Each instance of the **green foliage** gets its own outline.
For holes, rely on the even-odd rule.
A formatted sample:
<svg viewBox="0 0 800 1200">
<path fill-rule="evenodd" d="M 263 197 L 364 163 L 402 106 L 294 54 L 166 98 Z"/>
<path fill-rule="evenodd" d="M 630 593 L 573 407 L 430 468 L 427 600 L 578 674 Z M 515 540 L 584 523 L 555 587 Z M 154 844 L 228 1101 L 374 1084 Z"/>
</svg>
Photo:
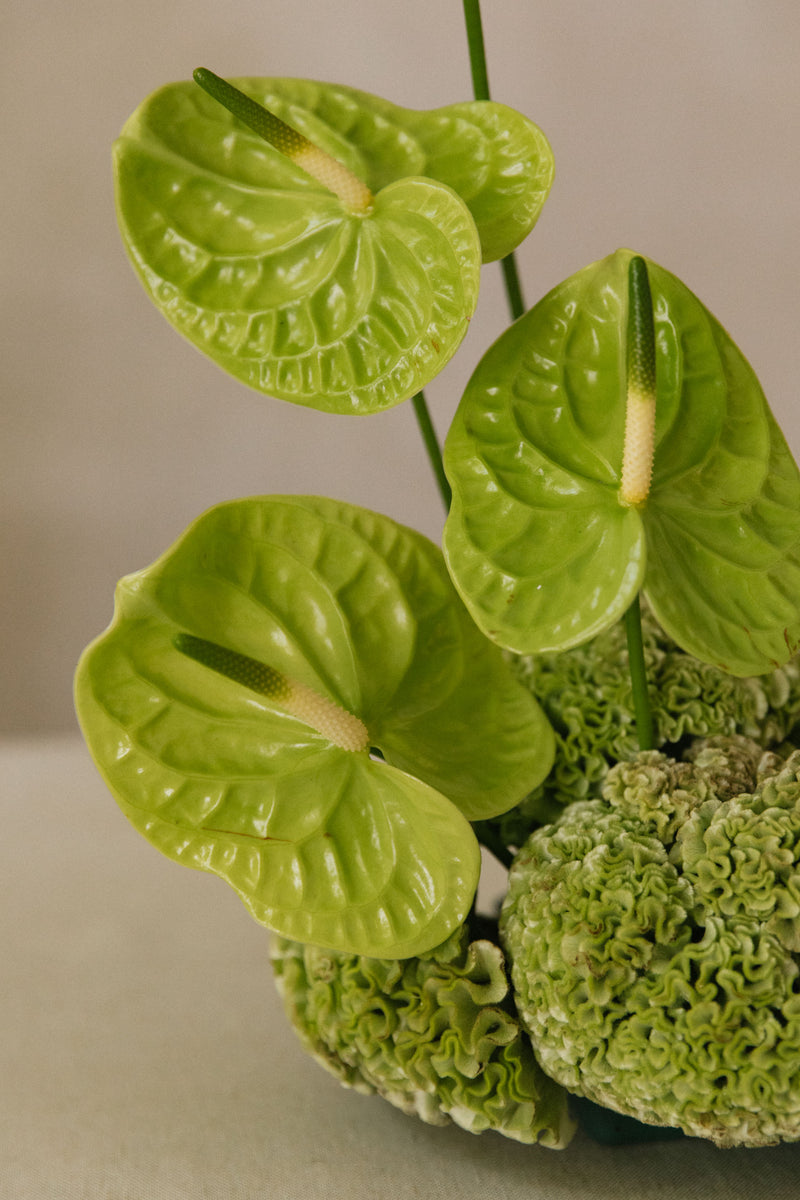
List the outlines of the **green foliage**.
<svg viewBox="0 0 800 1200">
<path fill-rule="evenodd" d="M 539 707 L 511 675 L 499 652 L 480 636 L 457 599 L 437 549 L 420 535 L 366 510 L 315 498 L 275 497 L 231 502 L 205 513 L 157 563 L 119 583 L 114 622 L 80 660 L 75 698 L 84 733 L 98 766 L 132 823 L 170 858 L 219 875 L 234 887 L 256 919 L 287 936 L 349 951 L 407 957 L 440 943 L 468 912 L 479 875 L 480 851 L 466 818 L 488 816 L 510 806 L 546 773 L 552 760 L 552 735 Z M 377 747 L 386 761 L 373 761 L 368 748 Z M 353 726 L 365 736 L 353 744 Z"/>
<path fill-rule="evenodd" d="M 460 928 L 442 945 L 425 956 L 403 962 L 336 954 L 281 939 L 273 939 L 273 964 L 286 1011 L 306 1049 L 345 1085 L 361 1092 L 379 1094 L 404 1111 L 436 1126 L 453 1122 L 475 1134 L 490 1129 L 521 1142 L 562 1148 L 570 1139 L 573 1128 L 567 1113 L 565 1092 L 542 1072 L 512 1010 L 501 948 L 486 940 L 470 942 L 465 926 Z"/>
<path fill-rule="evenodd" d="M 800 914 L 800 753 L 785 762 L 747 738 L 699 741 L 682 762 L 651 750 L 611 770 L 603 798 L 571 805 L 558 823 L 533 833 L 513 865 L 500 931 L 510 959 L 518 1011 L 545 1071 L 572 1091 L 645 1122 L 674 1126 L 722 1145 L 762 1145 L 800 1138 L 800 967 L 797 919 Z"/>
<path fill-rule="evenodd" d="M 462 340 L 477 301 L 481 259 L 504 256 L 532 229 L 552 181 L 552 154 L 541 132 L 529 120 L 499 104 L 473 102 L 420 114 L 349 88 L 300 80 L 240 79 L 237 87 L 354 173 L 376 194 L 368 212 L 354 212 L 297 162 L 263 140 L 192 82 L 169 84 L 144 101 L 127 122 L 115 147 L 117 212 L 123 239 L 136 271 L 153 302 L 184 336 L 240 381 L 267 394 L 331 412 L 362 414 L 384 410 L 412 396 L 442 369 Z"/>
<path fill-rule="evenodd" d="M 375 513 L 315 497 L 264 497 L 222 505 L 201 517 L 155 565 L 121 580 L 113 624 L 82 656 L 75 703 L 91 752 L 126 815 L 165 855 L 226 879 L 256 919 L 274 931 L 273 964 L 288 1014 L 307 1048 L 343 1082 L 432 1121 L 559 1147 L 571 1137 L 564 1087 L 623 1113 L 733 1145 L 800 1139 L 800 754 L 790 756 L 800 711 L 800 477 L 748 363 L 701 302 L 664 268 L 622 249 L 564 281 L 498 339 L 473 374 L 447 440 L 446 467 L 454 490 L 443 558 L 426 539 Z M 238 79 L 238 91 L 203 69 L 196 80 L 159 89 L 133 113 L 115 147 L 116 204 L 123 241 L 148 295 L 179 332 L 239 381 L 273 396 L 338 414 L 374 414 L 415 395 L 457 351 L 477 302 L 481 262 L 506 257 L 533 228 L 554 177 L 550 146 L 532 121 L 488 100 L 418 113 L 343 86 L 292 79 Z M 520 845 L 501 922 L 517 996 L 509 991 L 502 949 L 466 933 L 481 857 L 472 824 L 496 851 Z M 622 614 L 645 591 L 644 662 L 649 683 L 631 683 Z M 465 9 L 475 76 L 487 91 L 478 6 Z M 638 754 L 633 711 L 649 725 L 648 696 L 657 751 Z"/>
<path fill-rule="evenodd" d="M 565 649 L 593 638 L 621 617 L 642 587 L 663 628 L 688 652 L 737 676 L 762 674 L 789 660 L 800 640 L 800 476 L 753 373 L 729 337 L 686 286 L 652 262 L 647 261 L 655 329 L 656 425 L 651 490 L 641 505 L 621 500 L 622 460 L 628 396 L 625 359 L 630 251 L 620 251 L 565 280 L 508 330 L 485 355 L 471 379 L 447 439 L 445 461 L 454 496 L 444 542 L 449 568 L 476 621 L 491 639 L 521 654 Z"/>
</svg>

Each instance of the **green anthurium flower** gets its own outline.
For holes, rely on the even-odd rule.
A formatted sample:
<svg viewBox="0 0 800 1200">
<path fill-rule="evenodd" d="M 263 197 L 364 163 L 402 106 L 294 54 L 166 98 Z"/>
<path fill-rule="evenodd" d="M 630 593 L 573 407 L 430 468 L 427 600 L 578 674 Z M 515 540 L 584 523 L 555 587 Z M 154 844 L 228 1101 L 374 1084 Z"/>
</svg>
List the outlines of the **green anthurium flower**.
<svg viewBox="0 0 800 1200">
<path fill-rule="evenodd" d="M 539 707 L 512 677 L 500 652 L 478 632 L 454 591 L 439 551 L 422 536 L 374 513 L 322 498 L 274 497 L 234 501 L 206 512 L 156 564 L 120 581 L 113 623 L 84 653 L 76 678 L 76 707 L 90 750 L 126 815 L 145 836 L 172 859 L 218 874 L 234 887 L 256 919 L 287 937 L 352 953 L 408 958 L 441 943 L 469 911 L 479 872 L 479 847 L 468 821 L 507 810 L 544 777 L 553 759 L 553 734 Z"/>
<path fill-rule="evenodd" d="M 445 552 L 451 573 L 474 618 L 493 640 L 520 652 L 559 650 L 585 642 L 618 620 L 643 586 L 658 622 L 680 646 L 698 658 L 738 676 L 762 674 L 787 661 L 800 643 L 800 475 L 750 366 L 725 331 L 683 283 L 654 263 L 623 249 L 566 280 L 509 329 L 487 353 L 469 383 L 447 441 L 444 459 L 455 497 L 445 532 Z"/>
<path fill-rule="evenodd" d="M 362 414 L 384 410 L 412 396 L 440 371 L 461 343 L 477 301 L 481 258 L 506 254 L 532 229 L 552 180 L 552 157 L 546 141 L 535 125 L 505 106 L 481 101 L 420 114 L 344 87 L 297 80 L 241 79 L 236 90 L 204 69 L 195 76 L 213 97 L 192 82 L 171 84 L 149 97 L 128 120 L 115 147 L 116 206 L 123 239 L 136 271 L 154 303 L 183 335 L 239 380 L 269 395 L 332 412 Z"/>
</svg>

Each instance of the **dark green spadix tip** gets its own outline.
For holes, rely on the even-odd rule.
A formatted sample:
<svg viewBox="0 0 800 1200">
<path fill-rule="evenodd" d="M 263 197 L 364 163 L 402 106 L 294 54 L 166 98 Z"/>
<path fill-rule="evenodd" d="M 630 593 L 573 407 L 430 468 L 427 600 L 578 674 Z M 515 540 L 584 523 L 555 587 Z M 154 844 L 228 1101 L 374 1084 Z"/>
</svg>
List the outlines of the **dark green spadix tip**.
<svg viewBox="0 0 800 1200">
<path fill-rule="evenodd" d="M 269 666 L 240 653 L 187 633 L 179 633 L 174 640 L 175 647 L 182 653 L 205 666 L 251 690 L 274 700 L 285 699 L 289 693 L 289 684 L 284 676 Z"/>
<path fill-rule="evenodd" d="M 649 492 L 652 473 L 655 433 L 656 375 L 655 338 L 652 299 L 646 262 L 641 256 L 634 256 L 630 261 L 628 271 L 628 310 L 626 336 L 626 372 L 627 378 L 626 417 L 620 495 L 622 503 L 635 506 L 643 504 Z"/>
<path fill-rule="evenodd" d="M 193 73 L 194 80 L 202 89 L 266 142 L 299 166 L 340 199 L 351 212 L 361 215 L 370 209 L 373 198 L 369 188 L 342 163 L 317 146 L 298 131 L 230 83 L 206 68 L 198 68 Z"/>
<path fill-rule="evenodd" d="M 641 256 L 634 256 L 630 261 L 628 275 L 627 369 L 628 390 L 637 392 L 645 398 L 655 394 L 655 338 L 651 292 L 646 262 Z"/>
<path fill-rule="evenodd" d="M 305 137 L 236 87 L 206 68 L 198 68 L 193 73 L 194 81 L 215 100 L 271 145 L 292 159 L 307 141 Z"/>
</svg>

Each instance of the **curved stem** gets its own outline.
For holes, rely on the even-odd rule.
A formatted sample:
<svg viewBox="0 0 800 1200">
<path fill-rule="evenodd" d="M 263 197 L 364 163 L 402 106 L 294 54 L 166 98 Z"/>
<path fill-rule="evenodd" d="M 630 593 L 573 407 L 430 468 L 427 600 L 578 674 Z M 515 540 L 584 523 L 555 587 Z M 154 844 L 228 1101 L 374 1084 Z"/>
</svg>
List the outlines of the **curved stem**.
<svg viewBox="0 0 800 1200">
<path fill-rule="evenodd" d="M 425 447 L 446 512 L 449 511 L 452 496 L 452 492 L 444 470 L 442 454 L 424 394 L 421 390 L 413 397 L 412 402 L 415 414 Z"/>
<path fill-rule="evenodd" d="M 638 594 L 625 614 L 625 622 L 628 650 L 630 679 L 631 679 L 637 735 L 640 750 L 649 750 L 654 748 L 653 722 L 648 690 L 641 622 L 641 612 Z"/>
</svg>

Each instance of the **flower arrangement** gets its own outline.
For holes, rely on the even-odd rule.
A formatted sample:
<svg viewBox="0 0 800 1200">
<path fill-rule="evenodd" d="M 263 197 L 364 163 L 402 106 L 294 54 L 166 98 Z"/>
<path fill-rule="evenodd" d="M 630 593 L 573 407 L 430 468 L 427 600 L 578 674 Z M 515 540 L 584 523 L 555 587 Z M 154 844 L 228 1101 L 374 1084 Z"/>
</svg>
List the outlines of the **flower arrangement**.
<svg viewBox="0 0 800 1200">
<path fill-rule="evenodd" d="M 378 1094 L 423 1119 L 562 1148 L 581 1119 L 706 1137 L 724 1147 L 800 1140 L 800 760 L 794 739 L 800 716 L 800 475 L 751 369 L 727 333 L 682 282 L 643 255 L 622 249 L 576 273 L 525 312 L 512 252 L 532 231 L 553 179 L 552 151 L 536 124 L 488 98 L 478 4 L 465 0 L 476 99 L 421 113 L 340 85 L 281 79 L 223 80 L 205 69 L 148 97 L 128 121 L 114 149 L 118 216 L 125 247 L 150 298 L 179 332 L 232 376 L 271 397 L 355 418 L 411 400 L 448 513 L 442 548 L 382 515 L 320 496 L 267 496 L 222 503 L 200 517 L 156 563 L 120 581 L 112 625 L 83 653 L 76 679 L 77 714 L 98 767 L 131 823 L 169 858 L 223 877 L 272 936 L 273 967 L 289 1018 L 307 1049 L 346 1085 Z M 502 260 L 514 321 L 476 366 L 440 455 L 422 390 L 458 350 L 477 302 L 482 263 Z M 501 914 L 475 911 L 482 845 L 510 870 Z"/>
</svg>

